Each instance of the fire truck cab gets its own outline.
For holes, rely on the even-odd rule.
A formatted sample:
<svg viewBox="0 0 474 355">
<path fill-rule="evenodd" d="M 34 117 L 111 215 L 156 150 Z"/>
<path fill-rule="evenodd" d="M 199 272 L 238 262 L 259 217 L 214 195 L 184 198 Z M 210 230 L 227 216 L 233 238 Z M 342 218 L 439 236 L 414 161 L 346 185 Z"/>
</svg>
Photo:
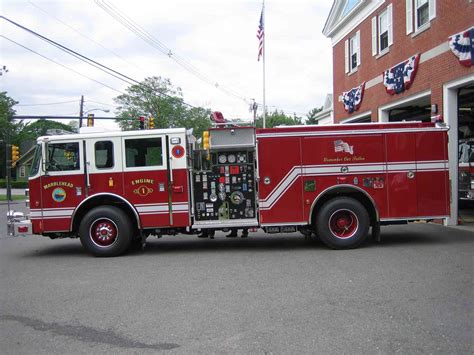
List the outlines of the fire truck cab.
<svg viewBox="0 0 474 355">
<path fill-rule="evenodd" d="M 308 236 L 315 234 L 329 247 L 339 249 L 358 247 L 367 237 L 369 228 L 378 236 L 381 224 L 397 223 L 421 219 L 439 219 L 449 216 L 449 184 L 447 150 L 447 128 L 424 123 L 339 125 L 319 127 L 288 127 L 269 129 L 227 126 L 209 129 L 209 146 L 200 147 L 193 136 L 183 128 L 118 132 L 98 132 L 94 130 L 85 133 L 39 138 L 29 180 L 31 232 L 53 238 L 79 237 L 86 250 L 97 256 L 110 256 L 122 254 L 135 240 L 143 242 L 149 235 L 196 234 L 204 231 L 261 228 L 268 233 L 286 233 L 299 231 Z M 16 224 L 17 231 L 28 224 L 23 221 Z"/>
</svg>

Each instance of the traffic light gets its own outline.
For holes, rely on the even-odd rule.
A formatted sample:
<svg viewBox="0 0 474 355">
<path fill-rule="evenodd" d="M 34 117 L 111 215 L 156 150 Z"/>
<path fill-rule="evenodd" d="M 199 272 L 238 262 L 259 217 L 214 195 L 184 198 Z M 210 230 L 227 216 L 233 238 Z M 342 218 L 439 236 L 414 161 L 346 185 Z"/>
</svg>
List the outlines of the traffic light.
<svg viewBox="0 0 474 355">
<path fill-rule="evenodd" d="M 204 131 L 202 135 L 202 145 L 203 149 L 207 149 L 206 150 L 210 148 L 209 139 L 209 131 Z"/>
<path fill-rule="evenodd" d="M 145 126 L 145 118 L 144 116 L 140 116 L 139 119 L 139 128 L 140 130 L 144 130 Z"/>
<path fill-rule="evenodd" d="M 87 127 L 93 127 L 94 125 L 94 114 L 88 114 L 87 123 Z"/>
<path fill-rule="evenodd" d="M 148 122 L 148 129 L 154 129 L 155 127 L 154 121 L 154 117 L 149 117 Z"/>
<path fill-rule="evenodd" d="M 20 156 L 19 151 L 19 147 L 16 145 L 12 145 L 11 148 L 11 156 L 12 166 L 15 166 L 16 162 L 19 158 Z"/>
</svg>

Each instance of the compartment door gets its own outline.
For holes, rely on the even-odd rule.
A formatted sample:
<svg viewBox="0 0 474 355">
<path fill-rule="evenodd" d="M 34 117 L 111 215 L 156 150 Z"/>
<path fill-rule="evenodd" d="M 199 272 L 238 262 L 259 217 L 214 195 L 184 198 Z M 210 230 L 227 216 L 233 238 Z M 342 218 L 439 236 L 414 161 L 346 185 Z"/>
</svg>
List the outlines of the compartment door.
<svg viewBox="0 0 474 355">
<path fill-rule="evenodd" d="M 168 201 L 169 203 L 170 225 L 176 227 L 184 227 L 190 225 L 190 207 L 191 209 L 189 184 L 188 167 L 189 153 L 186 148 L 186 138 L 184 134 L 178 133 L 170 134 L 165 137 L 165 142 L 167 147 L 166 154 L 168 161 L 167 168 L 169 191 Z"/>
<path fill-rule="evenodd" d="M 267 137 L 258 139 L 258 158 L 259 180 L 258 184 L 260 205 L 259 211 L 260 221 L 261 225 L 304 224 L 303 213 L 302 190 L 301 151 L 301 143 L 299 137 Z"/>
<path fill-rule="evenodd" d="M 417 216 L 418 211 L 417 196 L 416 157 L 416 133 L 406 133 L 400 134 L 386 134 L 387 163 L 388 189 L 388 218 L 400 218 Z"/>
<path fill-rule="evenodd" d="M 447 135 L 445 131 L 433 132 L 428 131 L 419 133 L 416 136 L 417 181 L 418 213 L 419 217 L 444 216 L 449 215 L 449 179 L 447 151 Z"/>
</svg>

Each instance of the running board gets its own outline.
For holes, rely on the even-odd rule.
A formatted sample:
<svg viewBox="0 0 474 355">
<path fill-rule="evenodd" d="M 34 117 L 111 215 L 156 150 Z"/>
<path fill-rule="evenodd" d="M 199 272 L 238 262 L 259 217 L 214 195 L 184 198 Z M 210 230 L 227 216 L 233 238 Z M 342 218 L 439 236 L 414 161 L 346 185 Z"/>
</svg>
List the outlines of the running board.
<svg viewBox="0 0 474 355">
<path fill-rule="evenodd" d="M 197 229 L 208 228 L 212 229 L 231 228 L 257 227 L 259 226 L 257 219 L 237 219 L 235 220 L 222 220 L 200 221 L 196 221 L 191 227 Z"/>
</svg>

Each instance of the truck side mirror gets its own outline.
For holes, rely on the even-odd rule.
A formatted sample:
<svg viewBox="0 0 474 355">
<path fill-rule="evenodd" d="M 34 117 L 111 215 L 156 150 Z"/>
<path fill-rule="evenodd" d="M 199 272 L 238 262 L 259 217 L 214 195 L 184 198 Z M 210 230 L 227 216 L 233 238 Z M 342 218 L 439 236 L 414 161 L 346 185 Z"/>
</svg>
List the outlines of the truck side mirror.
<svg viewBox="0 0 474 355">
<path fill-rule="evenodd" d="M 49 155 L 48 142 L 44 142 L 43 145 L 43 153 L 41 165 L 41 169 L 44 174 L 44 175 L 48 175 L 48 173 L 47 169 L 49 166 Z"/>
</svg>

